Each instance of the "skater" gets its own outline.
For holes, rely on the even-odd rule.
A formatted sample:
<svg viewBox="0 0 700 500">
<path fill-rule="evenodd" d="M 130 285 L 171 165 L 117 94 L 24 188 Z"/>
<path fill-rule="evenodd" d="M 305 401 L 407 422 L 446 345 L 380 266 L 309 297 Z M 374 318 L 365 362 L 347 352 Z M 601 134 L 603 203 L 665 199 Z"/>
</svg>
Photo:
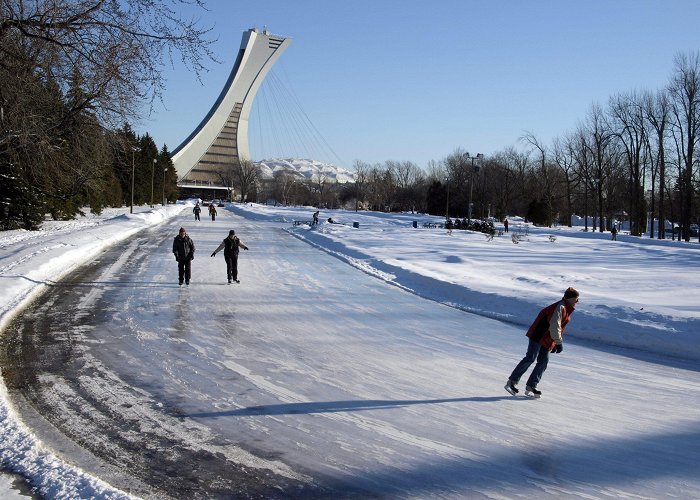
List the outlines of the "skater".
<svg viewBox="0 0 700 500">
<path fill-rule="evenodd" d="M 616 241 L 617 239 L 617 230 L 616 225 L 613 225 L 611 230 L 612 240 L 612 241 Z"/>
<path fill-rule="evenodd" d="M 195 217 L 195 221 L 200 221 L 200 216 L 201 208 L 198 202 L 193 209 L 194 217 Z"/>
<path fill-rule="evenodd" d="M 230 284 L 234 281 L 239 284 L 237 264 L 239 251 L 240 247 L 248 251 L 249 249 L 235 234 L 235 230 L 230 230 L 228 235 L 211 255 L 211 257 L 215 257 L 216 253 L 223 249 L 224 249 L 224 255 L 227 267 L 227 275 L 228 283 Z"/>
<path fill-rule="evenodd" d="M 319 211 L 315 211 L 313 214 L 313 220 L 312 225 L 317 225 L 319 222 Z"/>
<path fill-rule="evenodd" d="M 506 391 L 514 395 L 519 392 L 516 386 L 531 364 L 536 361 L 535 367 L 527 380 L 525 395 L 539 398 L 542 392 L 536 389 L 547 366 L 550 353 L 561 353 L 563 349 L 562 336 L 572 314 L 579 299 L 579 292 L 570 286 L 565 292 L 562 299 L 542 309 L 528 330 L 527 335 L 529 342 L 526 355 L 515 368 L 511 374 L 505 386 Z"/>
<path fill-rule="evenodd" d="M 503 222 L 504 226 L 504 232 L 507 233 L 508 231 L 509 222 L 508 222 L 507 218 L 504 218 Z"/>
<path fill-rule="evenodd" d="M 216 221 L 215 220 L 217 213 L 216 207 L 215 207 L 213 203 L 209 205 L 209 214 L 211 217 L 212 221 Z"/>
<path fill-rule="evenodd" d="M 194 258 L 195 246 L 192 240 L 187 234 L 185 229 L 181 227 L 178 234 L 174 239 L 173 244 L 173 253 L 178 263 L 178 277 L 179 285 L 182 286 L 183 280 L 186 285 L 190 285 L 191 273 L 191 262 Z"/>
</svg>

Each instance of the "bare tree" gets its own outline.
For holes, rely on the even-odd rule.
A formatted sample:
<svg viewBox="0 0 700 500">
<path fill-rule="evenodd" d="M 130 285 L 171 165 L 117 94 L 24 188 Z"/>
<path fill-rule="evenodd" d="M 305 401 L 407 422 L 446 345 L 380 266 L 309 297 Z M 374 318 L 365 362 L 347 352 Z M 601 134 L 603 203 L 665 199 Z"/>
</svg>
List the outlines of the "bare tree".
<svg viewBox="0 0 700 500">
<path fill-rule="evenodd" d="M 597 215 L 600 219 L 601 232 L 603 230 L 602 225 L 602 219 L 604 214 L 603 199 L 603 189 L 613 164 L 612 157 L 611 144 L 613 136 L 601 105 L 593 104 L 590 109 L 586 123 L 586 134 L 590 137 L 585 143 L 589 149 L 592 166 L 591 176 L 587 177 L 585 181 L 595 192 L 597 201 L 596 210 Z M 594 232 L 596 228 L 596 219 L 594 216 L 593 223 Z"/>
<path fill-rule="evenodd" d="M 563 175 L 565 184 L 566 221 L 566 225 L 571 227 L 571 217 L 573 213 L 573 192 L 576 186 L 576 136 L 571 134 L 563 139 L 559 138 L 555 138 L 552 148 L 552 154 L 554 163 L 559 169 Z"/>
<path fill-rule="evenodd" d="M 5 65 L 12 65 L 34 71 L 45 81 L 52 80 L 65 91 L 76 67 L 80 68 L 83 78 L 83 98 L 73 104 L 73 112 L 87 108 L 94 110 L 102 121 L 115 126 L 136 114 L 136 105 L 145 100 L 152 103 L 161 96 L 165 84 L 161 70 L 164 64 L 172 63 L 173 55 L 179 54 L 184 64 L 198 75 L 205 69 L 204 62 L 214 59 L 210 50 L 211 41 L 204 38 L 210 30 L 198 27 L 195 21 L 183 19 L 177 11 L 184 5 L 204 6 L 203 0 L 124 0 L 120 2 L 105 0 L 80 1 L 66 0 L 40 1 L 5 0 L 0 5 L 0 58 Z"/>
<path fill-rule="evenodd" d="M 242 160 L 234 167 L 234 175 L 235 183 L 238 187 L 241 193 L 241 202 L 245 202 L 248 201 L 250 195 L 254 190 L 259 179 L 260 175 L 259 168 L 254 163 L 249 160 Z"/>
<path fill-rule="evenodd" d="M 686 241 L 690 241 L 690 228 L 693 193 L 693 170 L 696 162 L 695 155 L 696 146 L 700 137 L 700 52 L 694 52 L 687 54 L 678 53 L 675 58 L 675 68 L 668 89 L 671 100 L 672 124 L 672 131 L 679 156 L 681 168 L 679 179 L 679 192 L 681 197 L 680 226 L 682 236 Z"/>
<path fill-rule="evenodd" d="M 355 177 L 354 189 L 355 203 L 355 210 L 358 211 L 360 205 L 365 201 L 367 185 L 369 178 L 370 165 L 357 159 L 353 165 Z"/>
<path fill-rule="evenodd" d="M 289 203 L 291 194 L 297 181 L 295 176 L 284 170 L 279 170 L 273 173 L 274 193 L 275 198 L 281 201 L 285 206 Z"/>
<path fill-rule="evenodd" d="M 647 137 L 646 122 L 642 101 L 639 95 L 635 92 L 619 94 L 611 98 L 609 107 L 612 120 L 612 132 L 623 148 L 628 172 L 630 194 L 629 199 L 630 209 L 631 235 L 641 236 L 646 231 L 646 207 L 644 197 L 644 156 Z"/>
<path fill-rule="evenodd" d="M 659 222 L 658 233 L 658 239 L 665 239 L 665 193 L 666 161 L 665 140 L 670 118 L 670 105 L 667 92 L 663 89 L 655 93 L 647 92 L 643 98 L 644 115 L 652 130 L 649 139 L 649 151 L 652 164 L 652 187 L 651 206 L 652 218 L 651 237 L 653 237 L 653 221 L 656 210 L 655 204 L 656 198 L 655 181 L 658 176 L 658 218 Z"/>
<path fill-rule="evenodd" d="M 539 195 L 543 197 L 546 202 L 548 225 L 551 226 L 554 214 L 553 205 L 554 187 L 547 168 L 547 159 L 548 151 L 546 146 L 531 132 L 526 132 L 519 140 L 529 145 L 531 152 L 534 151 L 537 155 L 537 170 L 539 177 L 541 189 Z"/>
</svg>

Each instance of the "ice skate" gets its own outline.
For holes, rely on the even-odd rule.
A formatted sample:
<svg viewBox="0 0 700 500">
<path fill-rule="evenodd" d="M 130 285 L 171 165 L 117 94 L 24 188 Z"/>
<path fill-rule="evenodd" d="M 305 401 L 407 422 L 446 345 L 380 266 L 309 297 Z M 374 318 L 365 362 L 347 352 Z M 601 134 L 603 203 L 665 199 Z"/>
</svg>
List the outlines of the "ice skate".
<svg viewBox="0 0 700 500">
<path fill-rule="evenodd" d="M 534 387 L 526 386 L 525 395 L 532 398 L 540 398 L 542 393 Z"/>
<path fill-rule="evenodd" d="M 512 395 L 516 395 L 520 392 L 519 391 L 515 385 L 511 380 L 510 381 L 509 379 L 504 387 L 507 392 L 508 392 Z"/>
</svg>

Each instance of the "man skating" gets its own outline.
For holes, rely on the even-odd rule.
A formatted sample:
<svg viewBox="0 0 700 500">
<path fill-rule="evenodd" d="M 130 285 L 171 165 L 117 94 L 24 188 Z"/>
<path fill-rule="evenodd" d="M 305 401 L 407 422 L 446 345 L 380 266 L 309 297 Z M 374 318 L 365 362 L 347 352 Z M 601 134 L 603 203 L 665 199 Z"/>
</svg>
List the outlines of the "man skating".
<svg viewBox="0 0 700 500">
<path fill-rule="evenodd" d="M 173 244 L 173 253 L 178 263 L 178 280 L 180 287 L 184 282 L 187 286 L 190 284 L 191 274 L 191 262 L 194 258 L 195 246 L 192 240 L 187 234 L 185 229 L 181 227 L 178 234 L 174 239 Z"/>
<path fill-rule="evenodd" d="M 505 386 L 506 391 L 514 395 L 519 392 L 516 386 L 531 364 L 536 361 L 535 367 L 527 380 L 525 395 L 537 398 L 541 397 L 541 392 L 536 388 L 547 366 L 550 353 L 559 353 L 563 352 L 563 333 L 579 299 L 579 292 L 570 286 L 565 292 L 562 299 L 542 309 L 528 330 L 527 335 L 529 342 L 526 355 L 515 368 L 511 374 Z"/>
<path fill-rule="evenodd" d="M 200 221 L 200 218 L 201 208 L 198 202 L 193 209 L 194 217 L 195 217 L 195 221 Z"/>
<path fill-rule="evenodd" d="M 247 250 L 249 250 L 247 246 L 236 236 L 234 230 L 230 230 L 228 235 L 211 255 L 213 258 L 220 250 L 224 249 L 224 255 L 227 266 L 227 275 L 228 283 L 231 284 L 233 280 L 234 282 L 239 283 L 237 266 L 238 256 L 240 248 Z"/>
</svg>

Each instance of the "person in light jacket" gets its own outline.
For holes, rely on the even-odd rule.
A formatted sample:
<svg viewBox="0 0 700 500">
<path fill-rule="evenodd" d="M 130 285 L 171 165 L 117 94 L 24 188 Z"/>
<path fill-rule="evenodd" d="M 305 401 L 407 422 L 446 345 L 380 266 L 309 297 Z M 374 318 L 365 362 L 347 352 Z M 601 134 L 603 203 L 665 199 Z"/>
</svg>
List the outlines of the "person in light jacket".
<svg viewBox="0 0 700 500">
<path fill-rule="evenodd" d="M 178 279 L 180 287 L 185 282 L 186 286 L 190 284 L 191 274 L 191 262 L 194 258 L 195 246 L 192 240 L 187 234 L 185 228 L 181 227 L 177 236 L 174 238 L 172 250 L 176 260 L 178 263 Z"/>
<path fill-rule="evenodd" d="M 528 330 L 527 335 L 529 342 L 526 355 L 513 370 L 505 386 L 506 391 L 514 395 L 519 392 L 516 386 L 531 364 L 536 361 L 535 367 L 527 380 L 525 395 L 540 398 L 542 392 L 536 389 L 547 366 L 550 353 L 561 353 L 563 349 L 563 334 L 577 303 L 579 299 L 579 292 L 570 286 L 565 292 L 562 299 L 542 309 Z"/>
<path fill-rule="evenodd" d="M 235 234 L 235 230 L 230 230 L 228 235 L 211 255 L 211 257 L 215 257 L 216 253 L 223 249 L 227 268 L 227 275 L 228 283 L 230 284 L 234 281 L 240 283 L 238 276 L 238 269 L 237 264 L 240 247 L 246 250 L 250 250 Z"/>
</svg>

